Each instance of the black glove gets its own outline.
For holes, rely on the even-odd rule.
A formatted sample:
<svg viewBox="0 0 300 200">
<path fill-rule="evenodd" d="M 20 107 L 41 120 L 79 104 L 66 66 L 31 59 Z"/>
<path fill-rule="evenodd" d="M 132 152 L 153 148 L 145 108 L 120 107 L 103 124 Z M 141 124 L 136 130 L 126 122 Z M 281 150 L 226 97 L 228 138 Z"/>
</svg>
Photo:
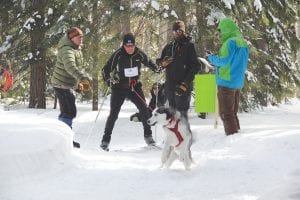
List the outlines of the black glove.
<svg viewBox="0 0 300 200">
<path fill-rule="evenodd" d="M 188 87 L 188 85 L 184 82 L 183 81 L 180 85 L 176 85 L 175 91 L 175 95 L 180 96 L 181 96 L 187 91 Z"/>
<path fill-rule="evenodd" d="M 164 69 L 163 68 L 159 66 L 158 65 L 154 71 L 156 73 L 162 73 L 160 72 Z"/>
<path fill-rule="evenodd" d="M 105 80 L 107 87 L 111 87 L 112 83 L 111 85 L 111 79 L 106 79 L 108 80 Z"/>
</svg>

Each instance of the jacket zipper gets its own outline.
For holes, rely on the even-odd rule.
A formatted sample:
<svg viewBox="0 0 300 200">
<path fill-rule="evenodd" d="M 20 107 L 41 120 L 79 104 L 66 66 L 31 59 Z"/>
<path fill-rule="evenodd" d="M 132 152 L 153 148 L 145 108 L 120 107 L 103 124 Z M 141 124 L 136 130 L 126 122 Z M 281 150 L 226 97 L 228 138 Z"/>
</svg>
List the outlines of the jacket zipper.
<svg viewBox="0 0 300 200">
<path fill-rule="evenodd" d="M 132 58 L 134 55 L 130 57 L 130 68 L 132 68 Z M 131 77 L 129 77 L 129 81 L 128 84 L 130 87 L 131 83 Z"/>
</svg>

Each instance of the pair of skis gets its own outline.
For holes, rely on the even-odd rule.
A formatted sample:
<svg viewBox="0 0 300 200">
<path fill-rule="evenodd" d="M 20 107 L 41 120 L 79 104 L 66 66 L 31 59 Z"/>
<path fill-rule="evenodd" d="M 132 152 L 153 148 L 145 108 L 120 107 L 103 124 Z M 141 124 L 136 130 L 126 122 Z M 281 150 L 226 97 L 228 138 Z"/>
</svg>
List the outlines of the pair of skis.
<svg viewBox="0 0 300 200">
<path fill-rule="evenodd" d="M 111 150 L 108 148 L 103 149 L 103 150 L 109 152 L 107 151 L 114 152 L 118 152 L 135 153 L 142 153 L 146 151 L 153 150 L 161 150 L 162 148 L 160 146 L 156 145 L 152 145 L 154 144 L 150 145 L 139 147 L 119 149 L 115 149 Z"/>
</svg>

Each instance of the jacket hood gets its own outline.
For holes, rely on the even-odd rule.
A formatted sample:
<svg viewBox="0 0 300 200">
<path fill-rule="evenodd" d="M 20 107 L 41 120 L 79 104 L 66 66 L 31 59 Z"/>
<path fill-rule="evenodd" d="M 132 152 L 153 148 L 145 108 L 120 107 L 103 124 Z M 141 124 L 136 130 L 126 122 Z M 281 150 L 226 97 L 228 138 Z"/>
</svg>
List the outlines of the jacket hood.
<svg viewBox="0 0 300 200">
<path fill-rule="evenodd" d="M 69 46 L 75 49 L 77 49 L 80 47 L 76 45 L 67 37 L 66 33 L 60 40 L 58 44 L 58 48 L 62 48 L 64 46 Z"/>
<path fill-rule="evenodd" d="M 219 31 L 220 29 L 221 35 L 221 41 L 224 42 L 228 39 L 232 37 L 237 37 L 241 36 L 240 30 L 239 29 L 235 22 L 230 18 L 225 18 L 221 20 L 218 26 Z"/>
</svg>

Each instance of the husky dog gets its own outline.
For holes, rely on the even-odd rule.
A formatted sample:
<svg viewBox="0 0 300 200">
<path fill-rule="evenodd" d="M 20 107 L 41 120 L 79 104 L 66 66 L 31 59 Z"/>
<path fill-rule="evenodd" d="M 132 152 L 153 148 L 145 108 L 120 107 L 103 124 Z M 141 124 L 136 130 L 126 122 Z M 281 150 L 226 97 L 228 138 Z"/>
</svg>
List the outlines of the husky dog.
<svg viewBox="0 0 300 200">
<path fill-rule="evenodd" d="M 190 169 L 192 162 L 191 153 L 190 149 L 192 142 L 192 135 L 188 124 L 187 119 L 181 116 L 180 112 L 176 111 L 174 115 L 169 109 L 165 108 L 156 108 L 153 112 L 152 117 L 147 120 L 149 125 L 161 124 L 165 132 L 165 137 L 164 146 L 162 152 L 161 160 L 162 164 L 161 167 L 169 168 L 176 159 L 179 159 L 179 161 L 183 162 L 184 166 L 186 170 Z"/>
</svg>

